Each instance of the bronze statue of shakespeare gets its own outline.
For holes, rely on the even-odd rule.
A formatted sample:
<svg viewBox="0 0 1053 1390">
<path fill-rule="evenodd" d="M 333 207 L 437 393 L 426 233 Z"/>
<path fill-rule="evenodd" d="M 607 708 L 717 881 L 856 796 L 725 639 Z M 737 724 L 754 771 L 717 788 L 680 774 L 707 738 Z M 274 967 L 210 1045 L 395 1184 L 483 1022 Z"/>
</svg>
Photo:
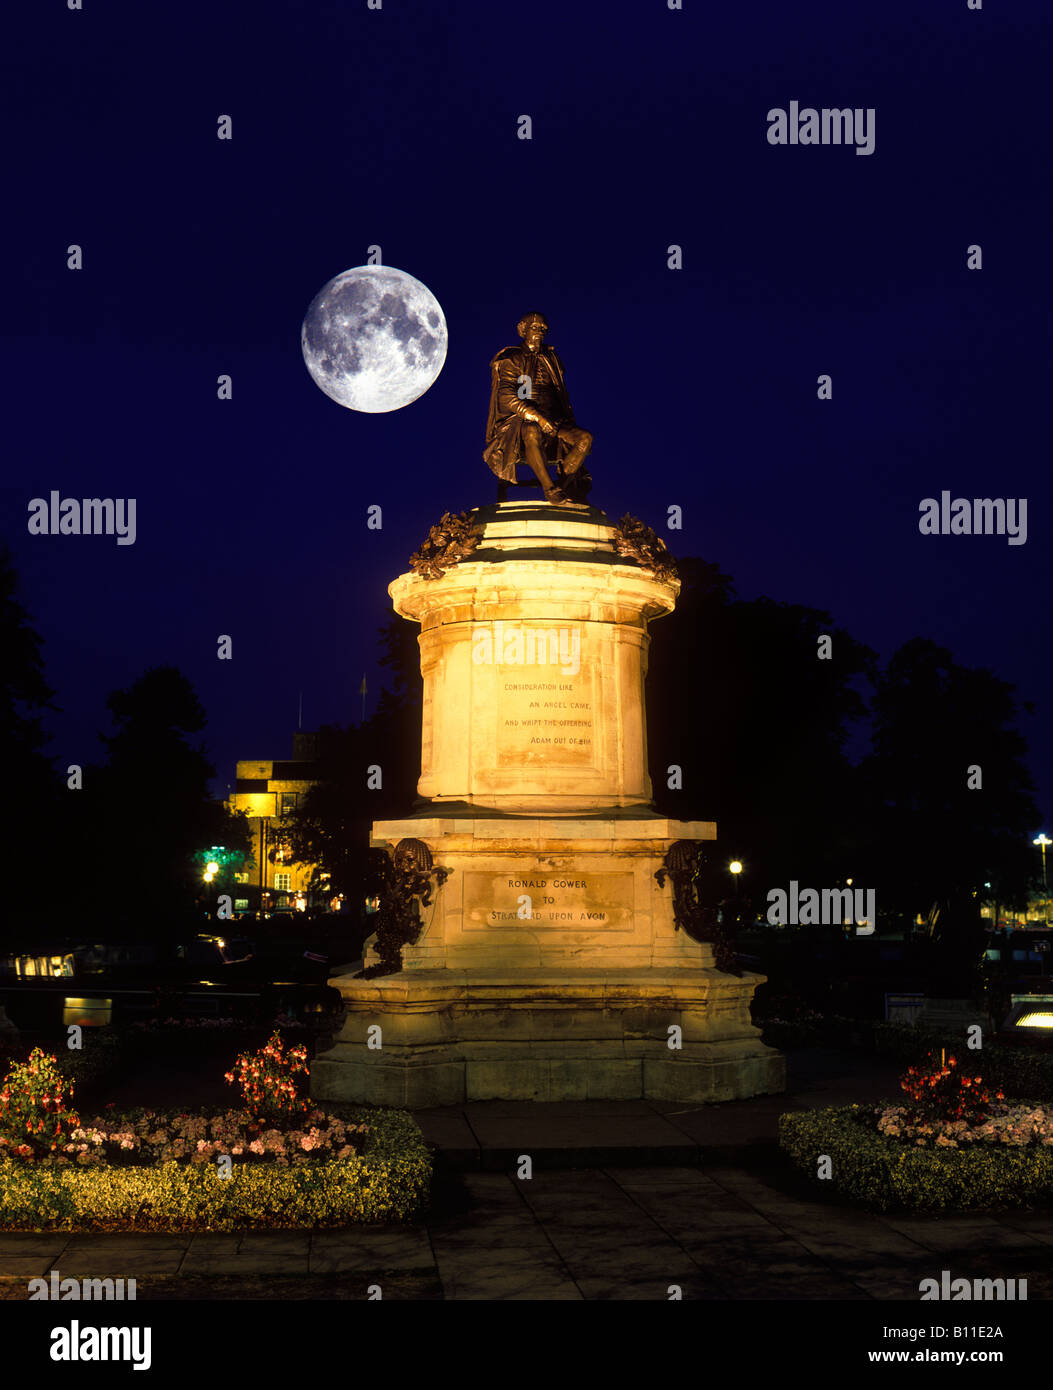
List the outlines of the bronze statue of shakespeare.
<svg viewBox="0 0 1053 1390">
<path fill-rule="evenodd" d="M 583 501 L 592 481 L 583 463 L 592 446 L 592 435 L 576 426 L 568 395 L 562 362 L 554 349 L 543 342 L 549 325 L 542 314 L 527 314 L 517 325 L 522 345 L 503 348 L 491 362 L 491 393 L 484 460 L 505 486 L 516 481 L 516 465 L 525 461 L 540 481 L 546 502 Z M 548 473 L 547 463 L 556 464 L 559 478 L 555 485 Z"/>
</svg>

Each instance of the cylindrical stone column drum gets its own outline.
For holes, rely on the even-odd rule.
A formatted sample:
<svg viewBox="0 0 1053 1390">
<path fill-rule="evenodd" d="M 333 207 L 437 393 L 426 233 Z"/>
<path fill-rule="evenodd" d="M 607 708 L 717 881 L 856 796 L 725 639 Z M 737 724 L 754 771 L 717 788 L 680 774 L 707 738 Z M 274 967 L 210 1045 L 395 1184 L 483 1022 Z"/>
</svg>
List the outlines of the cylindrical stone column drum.
<svg viewBox="0 0 1053 1390">
<path fill-rule="evenodd" d="M 505 503 L 475 511 L 483 536 L 474 554 L 433 581 L 412 573 L 402 575 L 388 587 L 397 613 L 421 624 L 420 645 L 424 692 L 420 795 L 426 799 L 525 814 L 568 815 L 608 808 L 648 805 L 653 792 L 647 766 L 644 692 L 650 620 L 674 609 L 679 582 L 658 582 L 648 571 L 616 554 L 612 541 L 615 530 L 602 512 L 585 506 L 556 508 L 526 503 Z"/>
</svg>

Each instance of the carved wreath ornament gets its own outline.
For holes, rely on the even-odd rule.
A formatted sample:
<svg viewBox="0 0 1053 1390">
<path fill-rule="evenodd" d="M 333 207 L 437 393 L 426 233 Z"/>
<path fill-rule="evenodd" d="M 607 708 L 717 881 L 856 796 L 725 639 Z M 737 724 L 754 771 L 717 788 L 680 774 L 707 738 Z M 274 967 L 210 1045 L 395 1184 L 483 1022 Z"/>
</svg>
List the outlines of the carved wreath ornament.
<svg viewBox="0 0 1053 1390">
<path fill-rule="evenodd" d="M 420 548 L 411 555 L 410 562 L 412 570 L 426 580 L 441 578 L 447 569 L 469 557 L 479 545 L 480 533 L 473 521 L 470 513 L 452 514 L 446 511 L 438 524 L 432 526 L 427 538 Z"/>
<path fill-rule="evenodd" d="M 380 904 L 377 914 L 376 948 L 381 964 L 365 973 L 384 974 L 397 972 L 402 966 L 402 946 L 417 942 L 422 926 L 421 910 L 431 904 L 434 889 L 443 885 L 451 872 L 443 867 L 434 867 L 430 848 L 421 840 L 408 838 L 400 841 L 385 858 Z"/>
<path fill-rule="evenodd" d="M 676 564 L 665 544 L 655 531 L 638 518 L 626 513 L 618 524 L 613 540 L 617 554 L 632 559 L 642 567 L 651 571 L 658 582 L 666 582 L 677 577 Z"/>
<path fill-rule="evenodd" d="M 736 975 L 743 973 L 735 964 L 734 937 L 729 925 L 721 921 L 717 908 L 711 905 L 715 894 L 708 881 L 712 877 L 709 857 L 697 842 L 677 841 L 669 847 L 663 865 L 654 874 L 659 885 L 663 887 L 667 876 L 672 880 L 675 928 L 684 930 L 694 941 L 712 945 L 716 969 Z"/>
</svg>

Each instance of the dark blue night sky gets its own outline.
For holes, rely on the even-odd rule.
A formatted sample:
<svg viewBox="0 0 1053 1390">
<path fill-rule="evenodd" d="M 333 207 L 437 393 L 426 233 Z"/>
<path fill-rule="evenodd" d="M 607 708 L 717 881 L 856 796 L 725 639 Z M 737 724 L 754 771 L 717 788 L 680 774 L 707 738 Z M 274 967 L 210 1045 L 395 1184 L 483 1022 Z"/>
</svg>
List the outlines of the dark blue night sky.
<svg viewBox="0 0 1053 1390">
<path fill-rule="evenodd" d="M 39 0 L 7 14 L 1 87 L 5 135 L 2 361 L 5 397 L 4 523 L 60 707 L 51 750 L 62 765 L 96 758 L 106 693 L 160 662 L 184 668 L 210 713 L 209 743 L 225 789 L 237 757 L 287 757 L 302 689 L 304 727 L 358 719 L 363 671 L 372 709 L 383 678 L 374 635 L 388 608 L 386 587 L 442 512 L 494 501 L 496 483 L 481 460 L 492 353 L 515 340 L 516 319 L 535 307 L 548 315 L 579 422 L 595 435 L 593 501 L 616 519 L 627 510 L 660 527 L 671 503 L 684 507 L 685 528 L 670 548 L 720 563 L 744 595 L 819 606 L 883 655 L 919 634 L 1017 684 L 1044 815 L 1053 805 L 1049 639 L 1050 87 L 1053 11 L 1041 0 L 969 11 L 964 0 L 712 5 L 701 0 L 519 5 L 348 0 L 85 1 L 81 13 Z M 342 409 L 314 386 L 300 357 L 300 322 L 315 293 L 374 245 L 438 296 L 450 327 L 449 359 L 434 388 L 406 410 L 370 416 Z M 64 496 L 136 497 L 138 541 L 28 535 L 27 501 L 56 489 Z M 919 536 L 918 502 L 947 489 L 955 496 L 1028 498 L 1028 538 Z M 790 104 L 876 109 L 876 151 L 767 144 L 767 110 Z M 68 244 L 84 246 L 84 271 L 66 270 Z M 233 636 L 234 661 L 216 660 L 218 634 Z M 383 531 L 366 530 L 367 505 L 384 507 Z M 965 269 L 969 244 L 983 245 L 983 271 Z M 818 402 L 816 378 L 833 375 L 833 401 Z M 233 400 L 215 399 L 219 374 L 233 375 Z M 666 269 L 669 244 L 683 245 L 684 269 Z M 533 141 L 515 138 L 521 113 L 533 116 Z M 219 115 L 233 117 L 233 140 L 216 140 Z"/>
</svg>

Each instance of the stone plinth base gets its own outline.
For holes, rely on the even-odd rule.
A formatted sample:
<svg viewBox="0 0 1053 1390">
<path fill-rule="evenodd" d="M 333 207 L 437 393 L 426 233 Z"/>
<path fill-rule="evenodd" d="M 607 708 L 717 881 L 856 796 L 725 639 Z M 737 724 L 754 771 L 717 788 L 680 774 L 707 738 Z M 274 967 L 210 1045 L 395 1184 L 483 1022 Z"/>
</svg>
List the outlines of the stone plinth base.
<svg viewBox="0 0 1053 1390">
<path fill-rule="evenodd" d="M 662 972 L 653 978 L 666 979 L 675 971 L 713 965 L 712 948 L 696 943 L 675 927 L 671 883 L 660 887 L 654 876 L 674 842 L 714 840 L 717 827 L 711 822 L 683 822 L 640 811 L 578 819 L 474 815 L 429 815 L 373 823 L 371 844 L 393 849 L 406 838 L 420 839 L 450 876 L 424 913 L 418 942 L 403 949 L 403 971 L 531 971 L 574 969 L 647 969 Z"/>
<path fill-rule="evenodd" d="M 710 968 L 682 968 L 666 973 L 648 969 L 532 971 L 529 979 L 510 971 L 413 970 L 371 980 L 332 978 L 345 1000 L 348 1015 L 337 1043 L 312 1064 L 311 1091 L 313 1098 L 421 1108 L 485 1099 L 582 1100 L 658 1099 L 689 1102 L 724 1101 L 784 1090 L 786 1065 L 781 1054 L 763 1044 L 749 1017 L 749 1001 L 762 976 L 731 976 Z M 680 1048 L 669 1048 L 672 1027 L 680 1028 Z"/>
</svg>

